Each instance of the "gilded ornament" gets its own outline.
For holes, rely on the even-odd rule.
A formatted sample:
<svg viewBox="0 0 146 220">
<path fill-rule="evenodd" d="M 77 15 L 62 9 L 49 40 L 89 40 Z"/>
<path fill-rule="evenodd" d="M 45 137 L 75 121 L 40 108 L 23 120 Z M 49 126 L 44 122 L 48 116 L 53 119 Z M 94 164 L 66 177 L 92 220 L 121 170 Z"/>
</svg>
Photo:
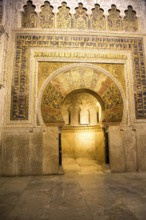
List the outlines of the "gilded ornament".
<svg viewBox="0 0 146 220">
<path fill-rule="evenodd" d="M 125 11 L 126 16 L 124 17 L 123 24 L 123 29 L 126 31 L 137 31 L 138 29 L 138 21 L 136 16 L 136 12 L 134 11 L 132 6 L 128 6 L 128 10 Z"/>
<path fill-rule="evenodd" d="M 45 1 L 43 6 L 41 6 L 40 19 L 40 27 L 43 28 L 53 28 L 54 26 L 54 13 L 52 12 L 53 8 L 50 4 L 50 2 L 46 1 Z"/>
<path fill-rule="evenodd" d="M 22 28 L 36 28 L 37 26 L 37 13 L 35 11 L 35 4 L 34 6 L 31 0 L 27 1 L 27 3 L 28 4 L 24 5 L 23 9 L 24 7 L 24 12 L 22 12 Z"/>
<path fill-rule="evenodd" d="M 55 88 L 55 86 L 50 83 L 49 83 L 47 87 L 44 92 L 42 100 L 42 102 L 41 106 L 43 119 L 45 123 L 62 123 L 63 121 L 61 109 L 61 105 L 64 98 L 59 92 L 57 88 Z"/>
<path fill-rule="evenodd" d="M 105 16 L 103 14 L 104 10 L 100 8 L 100 5 L 99 4 L 95 4 L 95 8 L 92 9 L 91 22 L 91 28 L 97 30 L 105 30 Z"/>
<path fill-rule="evenodd" d="M 64 29 L 72 28 L 71 27 L 71 19 L 70 8 L 68 7 L 67 6 L 66 2 L 62 2 L 62 6 L 58 8 L 59 12 L 57 15 L 57 28 Z"/>
<path fill-rule="evenodd" d="M 74 27 L 78 29 L 87 29 L 88 27 L 88 16 L 86 12 L 87 12 L 87 9 L 83 7 L 83 4 L 81 3 L 79 3 L 77 8 L 75 8 L 75 12 L 76 10 L 74 17 Z"/>
<path fill-rule="evenodd" d="M 120 37 L 98 36 L 69 35 L 62 35 L 62 36 L 55 34 L 40 34 L 36 33 L 28 34 L 18 33 L 15 35 L 16 39 L 16 44 L 15 65 L 13 77 L 12 87 L 11 94 L 11 120 L 28 120 L 29 116 L 28 114 L 29 112 L 29 84 L 30 86 L 29 78 L 29 59 L 30 55 L 29 50 L 31 48 L 36 48 L 42 50 L 44 50 L 48 52 L 54 48 L 54 45 L 59 45 L 59 48 L 70 48 L 71 51 L 74 44 L 74 50 L 71 54 L 66 51 L 67 54 L 75 62 L 76 58 L 82 58 L 82 62 L 90 63 L 90 59 L 83 59 L 86 58 L 92 58 L 97 60 L 98 56 L 97 57 L 93 54 L 89 53 L 90 56 L 84 56 L 84 52 L 87 49 L 93 51 L 95 51 L 91 49 L 106 49 L 113 51 L 120 50 L 131 51 L 132 57 L 133 72 L 134 78 L 135 99 L 136 119 L 146 119 L 146 103 L 143 101 L 146 99 L 145 76 L 144 58 L 143 51 L 143 39 L 140 37 Z M 88 79 L 88 84 L 84 83 L 85 81 L 85 76 L 81 85 L 75 76 L 74 86 L 73 89 L 80 89 L 81 86 L 88 87 L 90 81 L 91 83 L 90 88 L 95 89 L 96 85 Z M 51 57 L 60 56 L 64 56 L 60 50 L 55 49 L 56 51 L 54 54 L 53 50 Z M 82 49 L 80 48 L 86 49 L 82 52 L 78 53 L 75 48 Z M 117 69 L 114 76 L 119 79 L 119 74 Z M 104 54 L 100 57 L 105 58 L 109 58 L 109 55 L 104 57 Z M 69 84 L 66 84 L 62 87 L 66 89 Z M 117 53 L 117 58 L 121 60 L 121 54 L 120 57 Z M 76 76 L 82 80 L 79 74 Z M 60 67 L 55 64 L 55 68 Z M 74 77 L 74 73 L 72 73 L 72 77 Z M 49 64 L 49 70 L 50 68 L 50 62 Z M 86 77 L 90 77 L 87 74 Z M 114 54 L 114 59 L 116 57 Z M 63 57 L 63 61 L 65 58 Z M 43 56 L 42 54 L 39 55 Z"/>
<path fill-rule="evenodd" d="M 109 122 L 120 122 L 122 121 L 123 113 L 123 101 L 120 92 L 114 83 L 111 83 L 105 90 L 101 97 L 104 103 L 105 108 L 104 121 Z"/>
<path fill-rule="evenodd" d="M 121 31 L 122 29 L 122 19 L 120 15 L 120 11 L 117 9 L 116 5 L 112 5 L 111 7 L 112 8 L 108 10 L 109 15 L 108 15 L 107 19 L 108 25 L 108 29 L 112 31 Z"/>
</svg>

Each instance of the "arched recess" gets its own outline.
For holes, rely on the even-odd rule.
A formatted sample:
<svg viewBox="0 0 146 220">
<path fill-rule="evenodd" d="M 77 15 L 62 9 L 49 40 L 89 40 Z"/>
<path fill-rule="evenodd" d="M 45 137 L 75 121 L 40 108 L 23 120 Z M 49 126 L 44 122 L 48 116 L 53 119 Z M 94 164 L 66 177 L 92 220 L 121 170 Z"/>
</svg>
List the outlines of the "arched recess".
<svg viewBox="0 0 146 220">
<path fill-rule="evenodd" d="M 126 123 L 127 115 L 127 104 L 125 94 L 121 84 L 111 73 L 100 67 L 93 64 L 78 63 L 80 64 L 70 64 L 60 68 L 54 72 L 46 79 L 41 88 L 38 99 L 38 117 L 40 125 L 45 126 L 51 124 L 58 124 L 64 122 L 61 112 L 61 105 L 66 96 L 70 93 L 76 90 L 81 89 L 86 89 L 98 95 L 101 99 L 103 103 L 105 111 L 104 112 L 104 117 L 103 122 L 108 123 L 112 122 L 116 122 L 124 124 Z"/>
<path fill-rule="evenodd" d="M 66 125 L 74 126 L 77 125 L 96 125 L 102 122 L 104 118 L 104 104 L 100 96 L 96 93 L 88 89 L 77 89 L 67 95 L 63 101 L 62 106 L 62 114 L 64 118 L 65 124 Z"/>
</svg>

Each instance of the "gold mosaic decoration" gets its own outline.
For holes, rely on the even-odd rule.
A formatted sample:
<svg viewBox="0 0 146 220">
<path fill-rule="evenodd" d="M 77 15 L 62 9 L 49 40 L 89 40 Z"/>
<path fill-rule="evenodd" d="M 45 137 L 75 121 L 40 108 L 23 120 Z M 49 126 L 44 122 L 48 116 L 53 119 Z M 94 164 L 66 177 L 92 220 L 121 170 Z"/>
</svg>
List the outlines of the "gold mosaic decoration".
<svg viewBox="0 0 146 220">
<path fill-rule="evenodd" d="M 114 64 L 104 63 L 100 63 L 96 65 L 99 66 L 107 70 L 108 71 L 116 78 L 123 88 L 123 89 L 125 92 L 126 94 L 126 83 L 124 75 L 124 70 L 125 72 L 124 67 L 124 65 L 122 64 Z"/>
<path fill-rule="evenodd" d="M 45 1 L 43 6 L 41 6 L 40 19 L 40 27 L 43 28 L 53 28 L 54 24 L 54 13 L 52 12 L 53 8 L 48 1 Z"/>
<path fill-rule="evenodd" d="M 22 8 L 24 8 L 24 12 L 22 12 L 22 27 L 25 28 L 33 28 L 37 27 L 37 13 L 35 11 L 35 5 L 33 5 L 32 1 L 28 0 L 30 1 L 27 1 L 27 4 Z"/>
<path fill-rule="evenodd" d="M 91 22 L 91 29 L 101 30 L 105 30 L 105 16 L 103 15 L 104 11 L 105 10 L 101 9 L 99 4 L 95 4 L 95 8 L 92 9 Z"/>
<path fill-rule="evenodd" d="M 105 116 L 103 121 L 106 122 L 120 122 L 122 120 L 123 112 L 123 103 L 122 98 L 120 92 L 114 83 L 110 82 L 109 84 L 108 82 L 108 86 L 103 86 L 104 88 L 104 91 L 101 97 L 104 103 L 105 109 L 104 116 Z M 106 87 L 106 90 L 105 88 Z"/>
<path fill-rule="evenodd" d="M 70 64 L 69 62 L 52 62 L 50 61 L 46 62 L 40 61 L 38 67 L 38 84 L 37 89 L 38 87 L 38 94 L 43 83 L 48 77 L 49 75 L 57 70 L 62 67 Z M 116 78 L 123 88 L 126 93 L 126 86 L 124 74 L 124 65 L 122 64 L 115 64 L 103 63 L 99 63 L 97 64 L 93 64 L 98 66 L 108 71 Z M 96 86 L 96 81 L 97 81 L 99 77 L 96 72 L 92 75 L 93 78 L 92 82 L 92 86 L 91 86 L 93 89 L 95 84 Z M 77 77 L 75 74 L 72 74 L 72 78 L 73 76 L 75 79 L 74 83 L 76 83 Z M 71 63 L 71 64 L 75 64 L 76 63 Z M 89 78 L 89 75 L 88 76 Z"/>
<path fill-rule="evenodd" d="M 57 88 L 56 88 L 51 84 L 53 83 L 49 83 L 44 92 L 42 99 L 42 106 L 41 104 L 42 116 L 43 118 L 45 123 L 63 123 L 64 120 L 63 119 L 61 109 L 61 105 L 63 101 L 64 98 L 60 92 L 58 92 Z"/>
<path fill-rule="evenodd" d="M 125 12 L 126 16 L 124 18 L 123 22 L 124 30 L 129 31 L 137 31 L 138 29 L 138 21 L 136 16 L 136 12 L 134 11 L 132 6 L 128 6 L 128 8 Z"/>
<path fill-rule="evenodd" d="M 66 6 L 68 5 L 64 2 L 63 2 L 61 7 L 57 8 L 59 9 L 59 13 L 57 15 L 57 28 L 64 29 L 72 28 L 71 27 L 71 16 L 69 7 Z"/>
<path fill-rule="evenodd" d="M 144 62 L 143 47 L 143 39 L 139 37 L 135 37 L 131 38 L 123 37 L 96 36 L 79 36 L 74 34 L 73 36 L 68 34 L 64 35 L 50 34 L 38 34 L 16 33 L 16 47 L 15 66 L 13 76 L 11 95 L 11 120 L 28 120 L 29 114 L 28 116 L 29 94 L 29 55 L 30 57 L 29 48 L 36 48 L 40 49 L 45 48 L 52 48 L 56 47 L 58 50 L 67 48 L 72 50 L 72 48 L 77 49 L 103 49 L 101 50 L 107 49 L 112 52 L 114 50 L 118 50 L 131 52 L 132 56 L 133 73 L 134 81 L 135 99 L 136 119 L 146 119 L 146 101 L 145 103 L 146 96 L 146 87 L 145 85 L 146 79 Z M 84 78 L 80 78 L 82 83 L 80 88 L 82 88 L 89 85 Z M 72 58 L 81 55 L 76 52 L 72 52 Z M 92 86 L 96 86 L 95 80 L 92 80 Z M 84 53 L 82 53 L 82 60 L 84 60 Z M 61 52 L 58 52 L 60 55 L 61 57 Z M 95 79 L 98 80 L 94 74 Z"/>
<path fill-rule="evenodd" d="M 65 97 L 71 92 L 80 89 L 86 89 L 94 91 L 94 92 L 100 96 L 101 100 L 103 100 L 105 111 L 104 115 L 105 115 L 104 121 L 107 122 L 118 122 L 122 121 L 123 111 L 123 103 L 120 92 L 117 87 L 112 81 L 109 77 L 102 73 L 97 72 L 97 71 L 87 67 L 76 67 L 69 70 L 61 73 L 51 80 L 51 81 L 48 85 L 46 90 L 44 91 L 42 103 L 43 118 L 44 122 L 51 123 L 55 123 L 59 122 L 59 118 L 61 118 L 61 110 L 60 112 L 62 102 Z M 53 114 L 49 120 L 50 114 L 52 115 Z M 54 117 L 54 122 L 53 120 Z"/>
<path fill-rule="evenodd" d="M 44 81 L 48 78 L 50 74 L 54 72 L 60 68 L 64 66 L 69 65 L 69 63 L 67 62 L 39 62 L 38 69 L 38 84 L 37 89 L 38 87 L 38 94 L 39 92 L 41 87 Z"/>
</svg>

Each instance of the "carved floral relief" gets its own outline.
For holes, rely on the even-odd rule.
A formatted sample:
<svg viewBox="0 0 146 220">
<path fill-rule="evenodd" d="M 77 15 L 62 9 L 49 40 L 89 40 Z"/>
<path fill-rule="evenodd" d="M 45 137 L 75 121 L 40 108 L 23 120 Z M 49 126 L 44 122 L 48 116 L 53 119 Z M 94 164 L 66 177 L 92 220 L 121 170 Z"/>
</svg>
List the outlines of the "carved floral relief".
<svg viewBox="0 0 146 220">
<path fill-rule="evenodd" d="M 22 27 L 25 28 L 33 28 L 37 27 L 37 13 L 35 11 L 35 4 L 34 6 L 31 0 L 30 0 L 26 2 L 28 3 L 25 5 L 24 5 L 23 9 L 24 7 L 24 12 L 22 12 Z"/>
<path fill-rule="evenodd" d="M 83 7 L 83 4 L 81 3 L 79 3 L 77 8 L 75 8 L 75 12 L 76 10 L 74 17 L 74 27 L 78 29 L 84 29 L 88 28 L 88 20 L 87 9 Z"/>
<path fill-rule="evenodd" d="M 128 6 L 128 8 L 129 9 L 125 10 L 125 14 L 126 16 L 124 18 L 123 23 L 123 27 L 125 31 L 137 31 L 138 29 L 138 21 L 136 16 L 136 12 L 134 11 L 132 6 Z"/>
<path fill-rule="evenodd" d="M 97 30 L 105 30 L 105 17 L 103 13 L 104 13 L 104 10 L 100 8 L 100 5 L 99 4 L 95 4 L 95 6 L 92 10 L 91 21 L 91 28 Z"/>
<path fill-rule="evenodd" d="M 108 24 L 108 29 L 114 31 L 121 31 L 122 29 L 122 19 L 120 15 L 120 11 L 117 9 L 116 5 L 112 5 L 111 7 L 112 8 L 108 10 L 109 15 L 108 16 L 107 20 Z"/>
<path fill-rule="evenodd" d="M 54 13 L 52 12 L 53 8 L 48 1 L 45 1 L 43 6 L 41 6 L 40 19 L 40 27 L 43 28 L 53 28 L 54 26 Z"/>
<path fill-rule="evenodd" d="M 64 29 L 72 28 L 71 27 L 71 16 L 69 7 L 66 6 L 68 5 L 64 2 L 63 2 L 61 7 L 57 8 L 59 9 L 59 13 L 57 15 L 57 28 Z"/>
</svg>

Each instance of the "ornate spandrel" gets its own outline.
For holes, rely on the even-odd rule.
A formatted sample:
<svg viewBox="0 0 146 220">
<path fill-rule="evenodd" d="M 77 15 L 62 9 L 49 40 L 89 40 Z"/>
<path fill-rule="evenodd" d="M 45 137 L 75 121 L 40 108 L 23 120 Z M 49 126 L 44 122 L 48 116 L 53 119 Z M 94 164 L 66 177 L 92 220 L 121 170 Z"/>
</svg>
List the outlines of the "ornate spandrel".
<svg viewBox="0 0 146 220">
<path fill-rule="evenodd" d="M 112 31 L 121 31 L 122 29 L 122 19 L 120 15 L 120 11 L 119 11 L 114 4 L 113 6 L 112 4 L 111 9 L 108 10 L 109 16 L 107 17 L 108 29 Z"/>
<path fill-rule="evenodd" d="M 126 15 L 123 20 L 123 29 L 126 31 L 137 31 L 138 29 L 138 23 L 136 15 L 136 12 L 134 11 L 132 6 L 128 6 L 128 10 L 125 10 L 125 15 Z"/>
<path fill-rule="evenodd" d="M 57 28 L 58 28 L 62 29 L 71 28 L 71 18 L 70 9 L 71 8 L 67 7 L 67 3 L 66 2 L 62 2 L 62 6 L 61 6 L 58 8 L 59 12 L 57 15 Z"/>
<path fill-rule="evenodd" d="M 105 16 L 103 15 L 104 11 L 105 10 L 101 9 L 99 4 L 95 4 L 94 6 L 96 7 L 92 9 L 91 22 L 91 27 L 92 29 L 101 30 L 105 30 Z"/>
<path fill-rule="evenodd" d="M 105 117 L 104 120 L 106 122 L 120 122 L 122 121 L 123 113 L 123 102 L 122 98 L 120 94 L 120 92 L 117 87 L 116 87 L 114 83 L 111 83 L 111 85 L 109 81 L 109 84 L 108 88 L 104 90 L 104 92 L 101 96 L 102 99 L 104 103 L 105 108 L 104 117 Z M 113 114 L 114 111 L 117 114 Z"/>
<path fill-rule="evenodd" d="M 43 6 L 41 6 L 40 19 L 40 27 L 43 28 L 53 28 L 54 26 L 54 13 L 51 11 L 53 11 L 53 7 L 49 4 L 51 3 L 47 1 L 45 1 Z"/>
<path fill-rule="evenodd" d="M 62 95 L 55 86 L 50 83 L 51 84 L 48 84 L 43 94 L 41 106 L 42 112 L 42 116 L 45 123 L 63 123 L 64 121 L 62 116 L 61 107 L 62 102 L 64 99 L 64 97 Z"/>
<path fill-rule="evenodd" d="M 26 5 L 24 5 L 23 9 L 24 7 L 24 12 L 22 12 L 22 28 L 33 28 L 37 27 L 37 13 L 35 11 L 35 5 L 33 5 L 32 1 L 29 0 L 29 2 L 28 0 Z"/>
<path fill-rule="evenodd" d="M 74 27 L 78 29 L 84 29 L 88 28 L 88 16 L 86 12 L 87 10 L 88 9 L 84 8 L 82 3 L 79 3 L 77 8 L 75 8 L 75 12 L 76 10 L 74 17 Z"/>
</svg>

